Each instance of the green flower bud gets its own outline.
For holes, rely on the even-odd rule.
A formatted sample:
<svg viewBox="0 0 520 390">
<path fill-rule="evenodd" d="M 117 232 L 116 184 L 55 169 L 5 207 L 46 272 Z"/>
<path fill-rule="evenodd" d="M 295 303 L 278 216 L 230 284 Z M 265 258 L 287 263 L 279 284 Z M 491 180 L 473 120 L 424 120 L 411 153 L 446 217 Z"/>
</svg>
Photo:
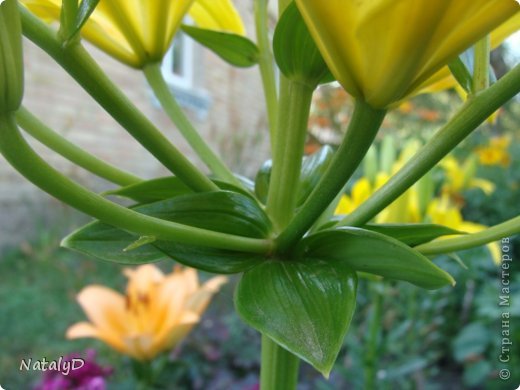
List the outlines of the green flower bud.
<svg viewBox="0 0 520 390">
<path fill-rule="evenodd" d="M 23 95 L 23 68 L 22 45 L 22 34 L 21 23 L 18 8 L 18 4 L 16 0 L 5 0 L 0 2 L 0 113 L 15 111 L 19 108 Z"/>
</svg>

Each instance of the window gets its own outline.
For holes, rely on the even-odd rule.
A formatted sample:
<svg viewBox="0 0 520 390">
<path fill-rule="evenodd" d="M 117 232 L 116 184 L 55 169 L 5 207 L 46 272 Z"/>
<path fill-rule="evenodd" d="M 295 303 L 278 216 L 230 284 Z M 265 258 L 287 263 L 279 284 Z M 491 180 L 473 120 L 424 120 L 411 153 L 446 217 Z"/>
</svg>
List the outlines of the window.
<svg viewBox="0 0 520 390">
<path fill-rule="evenodd" d="M 193 41 L 185 34 L 181 31 L 178 31 L 172 45 L 164 57 L 162 65 L 162 71 L 166 81 L 174 87 L 179 87 L 183 89 L 192 89 L 194 77 L 193 71 L 194 67 L 194 54 Z"/>
</svg>

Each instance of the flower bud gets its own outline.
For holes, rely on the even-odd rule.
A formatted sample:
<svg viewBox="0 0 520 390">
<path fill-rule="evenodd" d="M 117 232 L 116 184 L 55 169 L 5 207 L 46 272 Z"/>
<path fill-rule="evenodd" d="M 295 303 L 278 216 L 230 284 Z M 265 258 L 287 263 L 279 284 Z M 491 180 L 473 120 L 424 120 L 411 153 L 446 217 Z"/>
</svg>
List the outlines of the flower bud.
<svg viewBox="0 0 520 390">
<path fill-rule="evenodd" d="M 295 0 L 298 7 L 330 70 L 346 90 L 355 97 L 363 100 L 374 108 L 384 108 L 392 105 L 415 93 L 428 79 L 455 57 L 515 14 L 520 9 L 516 1 L 500 0 L 461 0 L 456 2 L 448 0 L 403 0 L 398 2 L 385 0 L 358 1 L 350 0 Z"/>
<path fill-rule="evenodd" d="M 23 68 L 21 23 L 18 11 L 18 5 L 16 0 L 6 0 L 0 3 L 0 112 L 4 113 L 17 110 L 20 106 L 23 95 Z"/>
</svg>

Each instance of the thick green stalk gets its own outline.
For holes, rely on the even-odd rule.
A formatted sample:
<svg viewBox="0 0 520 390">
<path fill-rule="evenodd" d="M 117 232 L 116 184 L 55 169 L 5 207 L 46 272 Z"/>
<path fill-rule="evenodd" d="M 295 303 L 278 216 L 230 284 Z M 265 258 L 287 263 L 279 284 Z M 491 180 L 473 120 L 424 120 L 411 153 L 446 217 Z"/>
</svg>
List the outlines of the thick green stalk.
<svg viewBox="0 0 520 390">
<path fill-rule="evenodd" d="M 267 203 L 267 212 L 272 218 L 279 231 L 285 227 L 293 216 L 296 205 L 301 167 L 307 130 L 307 125 L 312 96 L 314 87 L 298 82 L 288 81 L 286 87 L 281 91 L 279 112 L 277 126 L 275 148 L 273 156 L 273 167 L 270 182 Z"/>
<path fill-rule="evenodd" d="M 383 186 L 377 191 L 364 203 L 338 223 L 339 226 L 361 226 L 366 223 L 396 199 L 422 177 L 494 112 L 505 103 L 520 92 L 520 66 L 519 64 L 496 83 L 487 89 L 472 97 L 465 103 L 461 109 L 444 127 L 440 129 L 426 145 L 413 157 Z"/>
<path fill-rule="evenodd" d="M 121 91 L 104 73 L 88 53 L 79 43 L 63 48 L 54 31 L 34 16 L 21 5 L 20 10 L 24 35 L 45 51 L 73 77 L 91 96 L 139 142 L 167 168 L 176 175 L 191 188 L 196 191 L 215 191 L 219 188 L 189 161 L 130 101 Z"/>
<path fill-rule="evenodd" d="M 267 335 L 262 335 L 261 373 L 260 376 L 260 390 L 292 390 L 296 389 L 299 367 L 300 359 L 275 343 Z"/>
<path fill-rule="evenodd" d="M 262 80 L 266 104 L 269 127 L 271 143 L 271 150 L 274 150 L 274 143 L 277 113 L 278 106 L 276 101 L 278 100 L 276 86 L 274 68 L 275 64 L 271 48 L 271 42 L 269 34 L 269 23 L 268 0 L 255 0 L 254 5 L 255 23 L 257 40 L 257 44 L 259 51 L 259 67 Z"/>
<path fill-rule="evenodd" d="M 359 165 L 374 139 L 385 115 L 386 110 L 375 109 L 359 99 L 355 106 L 354 112 L 345 136 L 330 165 L 298 213 L 277 239 L 277 250 L 281 253 L 289 251 L 296 241 L 300 239 L 320 216 L 338 194 Z"/>
<path fill-rule="evenodd" d="M 420 245 L 415 247 L 418 251 L 426 255 L 433 255 L 453 252 L 479 246 L 511 236 L 518 234 L 520 234 L 520 215 L 507 221 L 479 232 L 454 238 L 440 240 Z"/>
<path fill-rule="evenodd" d="M 139 183 L 143 180 L 130 173 L 124 171 L 98 158 L 82 149 L 69 141 L 48 127 L 23 107 L 16 113 L 16 118 L 18 123 L 26 132 L 52 150 L 74 163 L 92 173 L 113 183 L 123 186 Z"/>
<path fill-rule="evenodd" d="M 150 86 L 154 92 L 161 105 L 170 119 L 177 127 L 181 133 L 199 157 L 214 174 L 220 179 L 228 182 L 240 187 L 242 186 L 241 182 L 237 179 L 229 169 L 207 144 L 192 124 L 172 94 L 162 74 L 159 63 L 153 63 L 144 67 L 143 71 Z"/>
<path fill-rule="evenodd" d="M 35 185 L 56 198 L 85 213 L 106 223 L 137 234 L 147 236 L 154 236 L 159 239 L 175 241 L 190 245 L 198 245 L 203 244 L 210 247 L 265 254 L 271 252 L 271 242 L 267 240 L 246 238 L 192 227 L 144 215 L 114 203 L 93 192 L 88 190 L 55 170 L 33 151 L 22 136 L 17 128 L 14 113 L 4 114 L 0 117 L 0 152 L 13 167 Z"/>
</svg>

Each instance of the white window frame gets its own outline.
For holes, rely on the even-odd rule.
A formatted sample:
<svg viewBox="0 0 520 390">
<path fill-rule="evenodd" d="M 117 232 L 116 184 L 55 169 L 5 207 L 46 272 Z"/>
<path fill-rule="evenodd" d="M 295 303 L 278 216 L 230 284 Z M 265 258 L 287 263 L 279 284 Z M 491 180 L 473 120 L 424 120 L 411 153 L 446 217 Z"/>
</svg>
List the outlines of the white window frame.
<svg viewBox="0 0 520 390">
<path fill-rule="evenodd" d="M 186 34 L 177 34 L 176 39 L 182 39 L 182 53 L 181 60 L 182 76 L 173 72 L 174 59 L 173 44 L 171 46 L 164 57 L 161 66 L 161 70 L 166 81 L 166 82 L 175 87 L 178 87 L 187 90 L 193 89 L 194 85 L 194 69 L 195 65 L 194 54 L 194 41 Z"/>
</svg>

